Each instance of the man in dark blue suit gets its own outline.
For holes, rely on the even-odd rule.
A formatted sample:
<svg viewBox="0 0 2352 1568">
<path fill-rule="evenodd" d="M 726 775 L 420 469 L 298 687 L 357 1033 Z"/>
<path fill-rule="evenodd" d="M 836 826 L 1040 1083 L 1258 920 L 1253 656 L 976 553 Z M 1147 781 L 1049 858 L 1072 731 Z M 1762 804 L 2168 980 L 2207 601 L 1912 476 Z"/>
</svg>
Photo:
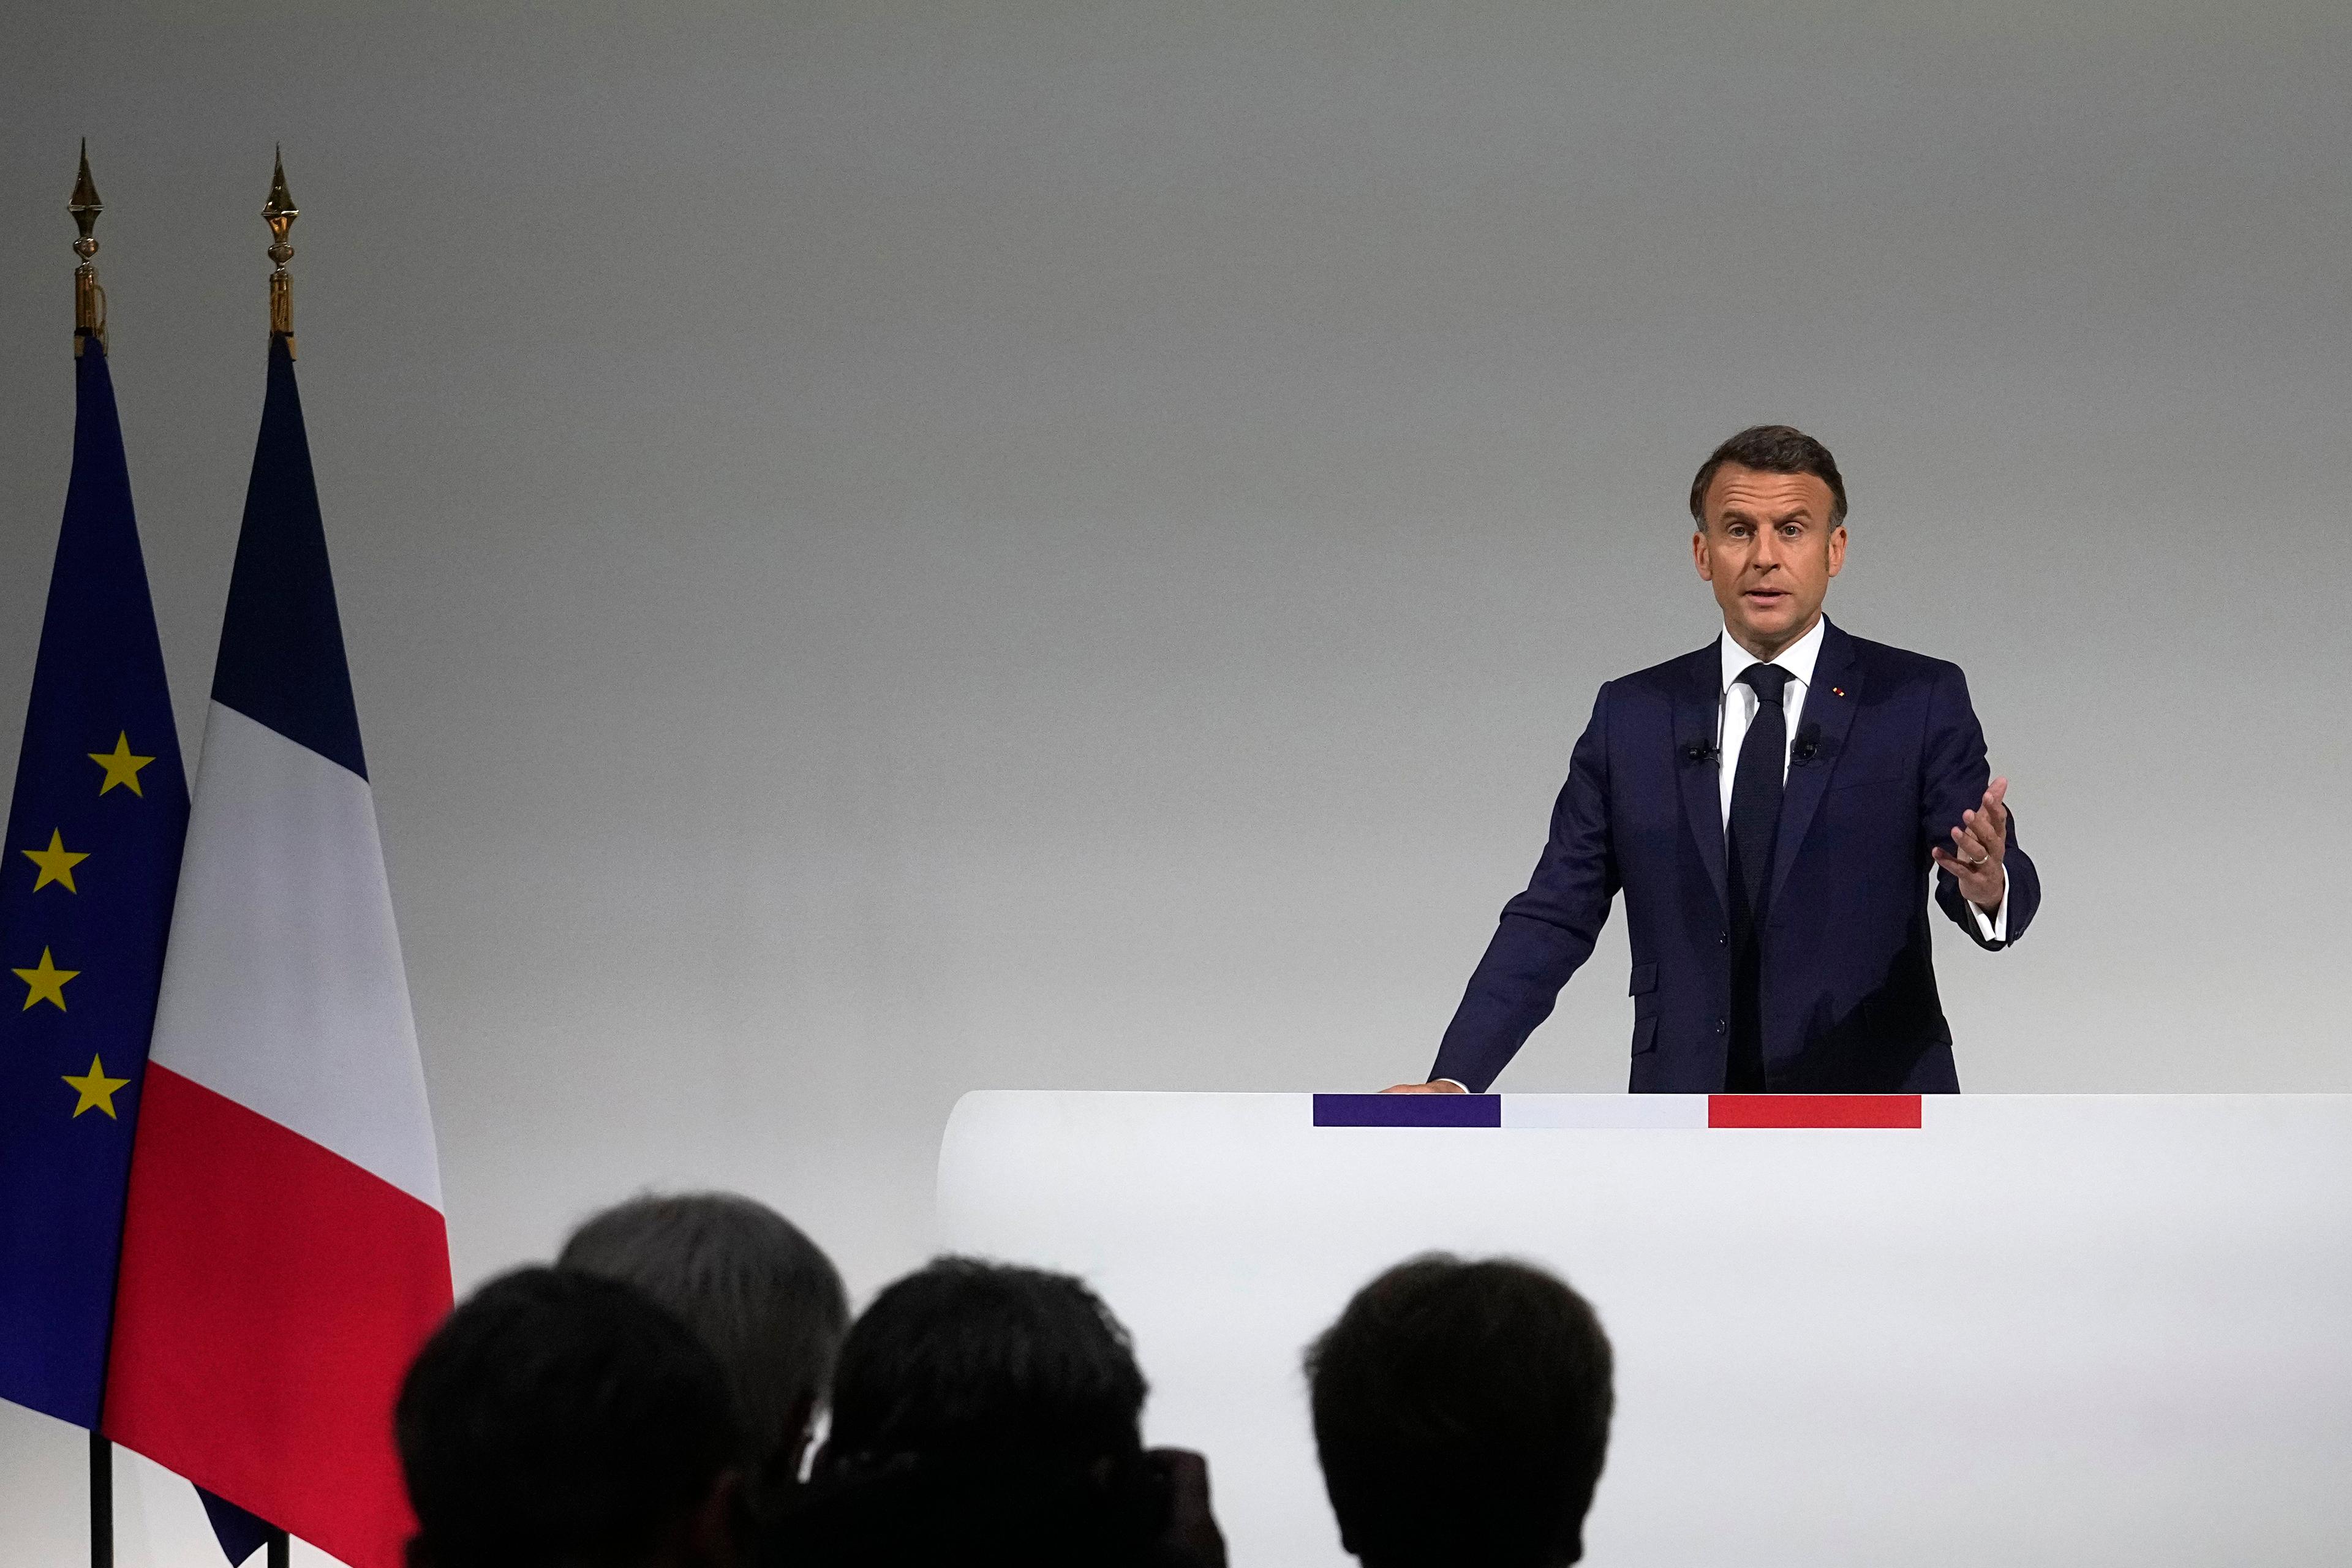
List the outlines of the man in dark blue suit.
<svg viewBox="0 0 2352 1568">
<path fill-rule="evenodd" d="M 1932 867 L 1934 900 L 1979 947 L 1997 952 L 2022 935 L 2039 905 L 2038 875 L 2012 836 L 2004 779 L 1989 779 L 1984 738 L 1958 666 L 1848 635 L 1822 617 L 1822 603 L 1846 550 L 1846 491 L 1832 456 L 1819 442 L 1788 426 L 1757 426 L 1729 439 L 1701 466 L 1691 490 L 1694 563 L 1724 612 L 1724 637 L 1703 649 L 1602 686 L 1552 816 L 1550 837 L 1527 889 L 1510 901 L 1443 1041 L 1429 1080 L 1397 1092 L 1484 1092 L 1553 1005 L 1559 990 L 1590 954 L 1617 891 L 1625 892 L 1635 1016 L 1630 1087 L 1634 1092 L 1957 1092 L 1958 1082 L 1932 967 L 1927 893 Z"/>
</svg>

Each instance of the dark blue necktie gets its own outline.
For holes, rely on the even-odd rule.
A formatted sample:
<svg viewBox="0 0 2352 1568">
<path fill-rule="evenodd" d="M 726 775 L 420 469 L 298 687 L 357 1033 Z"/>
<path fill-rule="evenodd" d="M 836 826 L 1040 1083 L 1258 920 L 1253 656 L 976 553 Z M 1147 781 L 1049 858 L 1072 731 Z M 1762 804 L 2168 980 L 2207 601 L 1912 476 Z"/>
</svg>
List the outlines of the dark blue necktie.
<svg viewBox="0 0 2352 1568">
<path fill-rule="evenodd" d="M 1787 759 L 1787 721 L 1782 701 L 1790 673 L 1772 664 L 1751 664 L 1738 679 L 1757 694 L 1758 707 L 1742 742 L 1735 773 L 1727 832 L 1727 890 L 1731 904 L 1732 995 L 1726 1088 L 1730 1092 L 1761 1092 L 1765 1089 L 1760 1019 L 1760 931 L 1764 925 Z"/>
</svg>

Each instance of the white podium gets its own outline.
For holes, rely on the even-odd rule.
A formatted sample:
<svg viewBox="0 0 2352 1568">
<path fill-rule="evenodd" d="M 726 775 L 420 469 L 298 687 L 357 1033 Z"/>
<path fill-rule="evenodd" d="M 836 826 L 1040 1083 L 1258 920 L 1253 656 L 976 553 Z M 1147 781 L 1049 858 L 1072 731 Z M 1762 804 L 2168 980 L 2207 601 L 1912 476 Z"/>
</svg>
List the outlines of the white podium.
<svg viewBox="0 0 2352 1568">
<path fill-rule="evenodd" d="M 1313 1457 L 1299 1353 L 1360 1285 L 1391 1263 L 1426 1249 L 1524 1257 L 1559 1271 L 1595 1303 L 1617 1350 L 1619 1415 L 1586 1541 L 1594 1568 L 2215 1564 L 2352 1563 L 2352 1096 L 1979 1097 L 1757 1102 L 1726 1097 L 1517 1096 L 1409 1102 L 1349 1096 L 979 1091 L 956 1107 L 940 1149 L 938 1217 L 943 1248 L 1071 1270 L 1088 1279 L 1131 1329 L 1151 1385 L 1150 1439 L 1205 1450 L 1236 1568 L 1343 1564 Z M 1393 1115 L 1474 1120 L 1468 1126 L 1349 1124 Z"/>
</svg>

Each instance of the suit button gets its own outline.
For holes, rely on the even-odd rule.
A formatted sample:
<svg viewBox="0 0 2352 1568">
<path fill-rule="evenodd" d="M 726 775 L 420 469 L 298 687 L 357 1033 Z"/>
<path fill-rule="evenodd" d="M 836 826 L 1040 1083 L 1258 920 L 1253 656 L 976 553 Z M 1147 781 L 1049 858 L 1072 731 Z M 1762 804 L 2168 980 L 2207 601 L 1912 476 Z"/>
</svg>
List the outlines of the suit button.
<svg viewBox="0 0 2352 1568">
<path fill-rule="evenodd" d="M 1727 932 L 1718 931 L 1718 946 L 1723 946 L 1727 945 Z"/>
<path fill-rule="evenodd" d="M 1718 1017 L 1715 1025 L 1715 1031 L 1719 1035 L 1726 1032 L 1727 1025 L 1727 1020 Z"/>
</svg>

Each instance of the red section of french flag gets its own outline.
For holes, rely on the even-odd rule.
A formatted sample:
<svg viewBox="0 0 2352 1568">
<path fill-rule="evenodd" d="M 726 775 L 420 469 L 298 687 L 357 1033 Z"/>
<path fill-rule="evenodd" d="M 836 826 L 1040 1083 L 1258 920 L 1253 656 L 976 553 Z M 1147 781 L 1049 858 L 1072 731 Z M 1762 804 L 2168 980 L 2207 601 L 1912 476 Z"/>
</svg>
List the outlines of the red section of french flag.
<svg viewBox="0 0 2352 1568">
<path fill-rule="evenodd" d="M 107 1434 L 267 1519 L 300 1519 L 302 1537 L 355 1568 L 398 1568 L 413 1524 L 394 1449 L 391 1410 L 405 1369 L 452 1300 L 445 1222 L 435 1208 L 294 1131 L 165 1068 L 147 1067 L 125 1241 L 142 1267 L 124 1271 L 118 1297 L 105 1417 Z"/>
<path fill-rule="evenodd" d="M 1922 1123 L 1922 1096 L 1916 1095 L 1715 1094 L 1708 1097 L 1708 1128 L 1805 1129 L 1809 1128 L 1919 1129 Z"/>
</svg>

